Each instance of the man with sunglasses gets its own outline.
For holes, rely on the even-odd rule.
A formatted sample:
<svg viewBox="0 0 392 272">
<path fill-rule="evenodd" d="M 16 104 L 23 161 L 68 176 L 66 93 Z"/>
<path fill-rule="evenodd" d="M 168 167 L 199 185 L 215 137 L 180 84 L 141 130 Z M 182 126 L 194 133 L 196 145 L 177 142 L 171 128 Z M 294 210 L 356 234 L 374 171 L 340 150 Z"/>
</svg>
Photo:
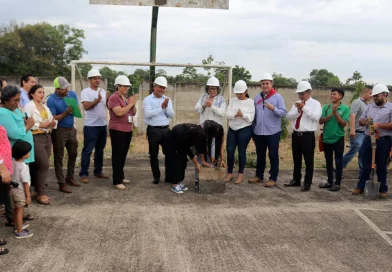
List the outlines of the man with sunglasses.
<svg viewBox="0 0 392 272">
<path fill-rule="evenodd" d="M 81 102 L 83 105 L 85 111 L 84 118 L 84 126 L 83 130 L 84 138 L 84 144 L 81 159 L 80 181 L 84 183 L 88 183 L 90 160 L 91 155 L 94 149 L 94 176 L 101 179 L 108 179 L 108 177 L 102 173 L 103 163 L 104 149 L 106 145 L 107 137 L 106 105 L 106 91 L 100 87 L 101 79 L 101 73 L 97 70 L 93 69 L 88 72 L 89 87 L 85 89 L 81 92 Z"/>
<path fill-rule="evenodd" d="M 373 87 L 372 94 L 374 104 L 368 105 L 365 111 L 362 115 L 359 121 L 360 125 L 366 127 L 365 133 L 365 137 L 363 141 L 361 152 L 362 152 L 362 165 L 363 167 L 357 187 L 352 193 L 354 195 L 361 195 L 364 191 L 366 181 L 370 179 L 370 176 L 372 164 L 372 150 L 369 129 L 370 119 L 372 119 L 377 136 L 375 162 L 378 181 L 381 183 L 379 191 L 381 198 L 387 198 L 387 193 L 388 189 L 387 182 L 387 161 L 391 148 L 392 126 L 392 103 L 388 102 L 387 98 L 388 98 L 389 91 L 386 85 L 378 84 Z"/>
<path fill-rule="evenodd" d="M 293 121 L 292 124 L 293 131 L 292 136 L 292 151 L 294 166 L 293 179 L 288 183 L 283 186 L 288 187 L 300 186 L 302 176 L 301 172 L 302 164 L 302 157 L 304 157 L 306 168 L 304 181 L 304 185 L 300 191 L 309 191 L 311 187 L 314 169 L 315 132 L 319 126 L 319 121 L 322 111 L 321 104 L 316 100 L 311 97 L 311 92 L 312 88 L 310 83 L 306 81 L 301 81 L 297 86 L 296 92 L 298 95 L 300 101 L 295 102 L 287 116 L 288 120 Z"/>
</svg>

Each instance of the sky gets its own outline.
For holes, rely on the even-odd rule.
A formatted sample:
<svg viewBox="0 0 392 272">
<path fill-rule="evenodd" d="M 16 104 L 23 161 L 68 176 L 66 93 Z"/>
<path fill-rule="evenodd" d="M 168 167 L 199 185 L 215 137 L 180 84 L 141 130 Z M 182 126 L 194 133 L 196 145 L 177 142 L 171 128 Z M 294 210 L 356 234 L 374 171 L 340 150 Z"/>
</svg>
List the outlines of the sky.
<svg viewBox="0 0 392 272">
<path fill-rule="evenodd" d="M 253 80 L 259 80 L 264 72 L 276 72 L 300 80 L 308 78 L 312 69 L 327 69 L 337 75 L 343 83 L 356 70 L 362 74 L 364 80 L 369 83 L 382 83 L 392 85 L 391 71 L 392 65 L 392 36 L 390 32 L 392 25 L 392 1 L 384 0 L 295 0 L 230 0 L 230 10 L 217 10 L 174 8 L 159 8 L 157 55 L 157 62 L 172 63 L 199 63 L 211 54 L 216 60 L 223 61 L 228 65 L 241 65 L 251 72 Z M 45 21 L 51 24 L 66 24 L 85 30 L 84 48 L 88 51 L 83 60 L 149 62 L 149 52 L 151 17 L 151 7 L 90 5 L 88 0 L 70 0 L 64 1 L 42 0 L 0 0 L 0 25 L 6 25 L 12 20 L 22 23 L 29 24 Z"/>
</svg>

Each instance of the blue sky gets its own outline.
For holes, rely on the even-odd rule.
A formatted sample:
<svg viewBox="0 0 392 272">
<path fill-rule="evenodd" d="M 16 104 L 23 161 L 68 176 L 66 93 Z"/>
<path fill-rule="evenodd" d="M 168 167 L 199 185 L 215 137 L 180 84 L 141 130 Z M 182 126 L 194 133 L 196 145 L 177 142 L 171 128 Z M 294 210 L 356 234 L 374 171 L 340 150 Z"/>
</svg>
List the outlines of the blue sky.
<svg viewBox="0 0 392 272">
<path fill-rule="evenodd" d="M 357 69 L 368 83 L 379 83 L 392 84 L 390 76 L 392 65 L 392 37 L 389 32 L 392 25 L 392 1 L 375 0 L 371 1 L 359 0 L 315 0 L 311 1 L 265 0 L 230 0 L 230 10 L 218 10 L 161 8 L 159 13 L 157 62 L 199 63 L 210 54 L 227 64 L 245 66 L 251 73 L 255 81 L 265 72 L 278 72 L 298 80 L 309 77 L 310 70 L 325 68 L 339 76 L 343 82 Z M 19 22 L 30 23 L 44 21 L 54 24 L 67 24 L 85 30 L 84 47 L 89 53 L 83 57 L 87 60 L 148 62 L 149 58 L 149 47 L 151 16 L 151 7 L 113 6 L 89 5 L 88 0 L 51 1 L 47 0 L 26 1 L 0 0 L 2 7 L 0 11 L 0 22 L 3 26 L 13 19 Z"/>
</svg>

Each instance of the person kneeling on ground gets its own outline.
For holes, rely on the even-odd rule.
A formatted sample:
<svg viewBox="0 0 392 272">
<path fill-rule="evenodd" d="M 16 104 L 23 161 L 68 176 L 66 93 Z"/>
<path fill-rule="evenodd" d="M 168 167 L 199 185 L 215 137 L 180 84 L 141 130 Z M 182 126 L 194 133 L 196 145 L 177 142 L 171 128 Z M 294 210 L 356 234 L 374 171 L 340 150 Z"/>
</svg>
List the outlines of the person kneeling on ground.
<svg viewBox="0 0 392 272">
<path fill-rule="evenodd" d="M 180 124 L 173 127 L 167 139 L 167 144 L 165 145 L 167 149 L 165 153 L 168 159 L 168 165 L 170 173 L 173 173 L 171 178 L 173 186 L 171 190 L 175 193 L 180 194 L 188 190 L 187 186 L 182 183 L 185 177 L 185 172 L 187 165 L 187 155 L 191 159 L 194 164 L 197 171 L 200 171 L 201 166 L 209 167 L 211 165 L 205 161 L 204 154 L 206 147 L 206 142 L 205 131 L 201 125 L 189 124 Z M 201 165 L 198 162 L 192 147 L 195 147 L 196 153 L 200 155 L 202 161 Z"/>
</svg>

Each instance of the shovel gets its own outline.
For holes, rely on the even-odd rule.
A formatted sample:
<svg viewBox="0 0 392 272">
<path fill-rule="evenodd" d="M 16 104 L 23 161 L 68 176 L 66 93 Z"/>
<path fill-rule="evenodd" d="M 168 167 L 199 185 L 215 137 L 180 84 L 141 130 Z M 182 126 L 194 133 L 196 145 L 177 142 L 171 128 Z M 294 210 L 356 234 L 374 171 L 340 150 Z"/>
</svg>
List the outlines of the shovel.
<svg viewBox="0 0 392 272">
<path fill-rule="evenodd" d="M 369 128 L 370 136 L 371 140 L 372 154 L 372 165 L 371 169 L 370 180 L 366 181 L 365 190 L 364 188 L 365 196 L 370 199 L 374 199 L 378 197 L 379 195 L 380 182 L 378 182 L 375 172 L 376 172 L 375 156 L 376 152 L 376 134 L 372 119 L 370 119 Z"/>
</svg>

